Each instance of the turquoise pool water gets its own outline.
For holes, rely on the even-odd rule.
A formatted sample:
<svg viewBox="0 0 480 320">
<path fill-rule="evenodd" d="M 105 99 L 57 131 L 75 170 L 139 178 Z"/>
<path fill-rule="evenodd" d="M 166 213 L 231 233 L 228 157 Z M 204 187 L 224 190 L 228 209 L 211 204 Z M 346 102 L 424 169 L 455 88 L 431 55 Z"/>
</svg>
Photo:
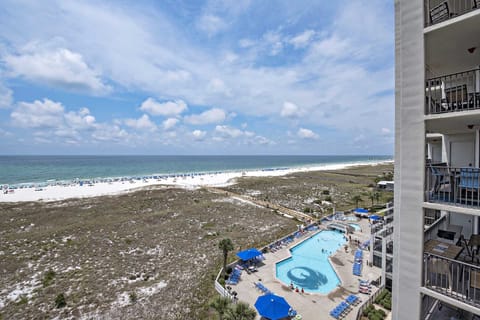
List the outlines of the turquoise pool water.
<svg viewBox="0 0 480 320">
<path fill-rule="evenodd" d="M 361 227 L 357 224 L 353 223 L 349 223 L 349 225 L 355 229 L 355 231 L 361 231 Z"/>
<path fill-rule="evenodd" d="M 344 245 L 346 241 L 343 234 L 335 231 L 321 231 L 312 237 L 304 241 L 291 249 L 291 257 L 276 264 L 276 277 L 286 285 L 288 286 L 292 283 L 300 288 L 304 288 L 305 292 L 326 294 L 336 288 L 340 281 L 337 275 L 328 260 L 328 257 Z"/>
</svg>

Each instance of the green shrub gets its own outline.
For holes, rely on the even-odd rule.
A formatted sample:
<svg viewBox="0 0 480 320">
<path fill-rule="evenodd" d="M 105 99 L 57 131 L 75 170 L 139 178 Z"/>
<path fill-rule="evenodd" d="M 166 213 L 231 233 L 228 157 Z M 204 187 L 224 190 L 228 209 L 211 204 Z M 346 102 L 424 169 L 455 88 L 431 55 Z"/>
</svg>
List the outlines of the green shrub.
<svg viewBox="0 0 480 320">
<path fill-rule="evenodd" d="M 324 189 L 323 191 L 322 189 L 322 194 L 325 195 L 329 195 L 330 193 L 328 189 Z"/>
<path fill-rule="evenodd" d="M 332 197 L 331 196 L 327 196 L 326 198 L 325 196 L 325 201 L 332 202 L 333 202 Z"/>
<path fill-rule="evenodd" d="M 390 310 L 391 310 L 391 300 L 386 300 L 388 301 L 383 301 L 382 305 L 385 309 Z"/>
<path fill-rule="evenodd" d="M 19 305 L 23 305 L 28 303 L 28 299 L 27 296 L 23 295 L 20 295 L 20 298 L 19 301 L 15 304 Z"/>
<path fill-rule="evenodd" d="M 56 295 L 55 302 L 56 308 L 62 308 L 66 306 L 66 299 L 64 294 L 63 293 Z"/>
<path fill-rule="evenodd" d="M 47 287 L 48 286 L 52 283 L 54 278 L 56 274 L 53 270 L 49 269 L 45 274 L 43 279 L 42 282 L 43 287 Z"/>
<path fill-rule="evenodd" d="M 129 294 L 129 298 L 131 303 L 135 303 L 136 302 L 138 298 L 136 292 L 132 292 Z"/>
<path fill-rule="evenodd" d="M 368 316 L 371 312 L 375 310 L 373 306 L 374 305 L 369 304 L 371 305 L 369 305 L 363 310 L 363 314 L 364 316 Z"/>
</svg>

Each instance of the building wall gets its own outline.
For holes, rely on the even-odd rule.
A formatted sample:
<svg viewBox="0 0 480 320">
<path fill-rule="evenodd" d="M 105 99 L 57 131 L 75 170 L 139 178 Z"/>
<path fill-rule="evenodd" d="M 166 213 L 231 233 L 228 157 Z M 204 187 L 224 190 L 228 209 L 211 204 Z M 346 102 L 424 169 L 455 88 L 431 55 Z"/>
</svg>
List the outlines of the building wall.
<svg viewBox="0 0 480 320">
<path fill-rule="evenodd" d="M 421 300 L 419 290 L 421 283 L 423 248 L 423 204 L 425 161 L 424 87 L 424 69 L 423 10 L 423 0 L 395 0 L 395 45 L 396 61 L 395 80 L 396 84 L 395 95 L 395 201 L 394 243 L 393 290 L 393 319 L 399 320 L 406 319 L 420 319 Z"/>
</svg>

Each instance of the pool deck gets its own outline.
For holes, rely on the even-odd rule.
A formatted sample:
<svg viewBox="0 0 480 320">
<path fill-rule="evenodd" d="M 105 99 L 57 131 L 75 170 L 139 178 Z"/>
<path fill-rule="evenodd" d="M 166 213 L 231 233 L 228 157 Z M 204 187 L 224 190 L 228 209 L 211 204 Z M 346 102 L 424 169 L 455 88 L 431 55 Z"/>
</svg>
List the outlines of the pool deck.
<svg viewBox="0 0 480 320">
<path fill-rule="evenodd" d="M 294 246 L 315 234 L 317 232 L 309 232 L 304 235 L 287 246 L 275 252 L 264 253 L 265 259 L 258 267 L 258 271 L 248 274 L 244 271 L 242 272 L 241 279 L 237 285 L 230 285 L 232 291 L 236 291 L 238 299 L 248 303 L 253 307 L 256 300 L 262 293 L 254 286 L 254 282 L 258 282 L 260 279 L 264 286 L 274 293 L 285 298 L 288 302 L 305 320 L 324 319 L 333 319 L 329 314 L 339 303 L 345 300 L 348 295 L 353 293 L 360 297 L 361 301 L 368 299 L 368 295 L 358 293 L 359 284 L 359 280 L 376 280 L 381 274 L 381 269 L 376 267 L 371 267 L 367 266 L 366 261 L 368 262 L 369 252 L 364 250 L 364 264 L 361 278 L 352 274 L 354 255 L 357 245 L 353 243 L 347 242 L 349 246 L 347 254 L 343 247 L 336 251 L 330 258 L 331 263 L 341 281 L 339 287 L 326 295 L 318 294 L 298 293 L 289 289 L 288 284 L 284 284 L 276 278 L 276 263 L 291 256 L 290 255 L 289 249 Z M 361 226 L 363 232 L 355 231 L 352 235 L 352 240 L 357 239 L 363 242 L 370 239 L 370 230 L 367 219 L 356 222 Z M 356 319 L 358 307 L 353 308 L 344 319 Z M 372 286 L 372 294 L 379 288 Z M 321 226 L 321 230 L 325 230 L 325 226 Z M 258 315 L 256 319 L 261 319 Z"/>
</svg>

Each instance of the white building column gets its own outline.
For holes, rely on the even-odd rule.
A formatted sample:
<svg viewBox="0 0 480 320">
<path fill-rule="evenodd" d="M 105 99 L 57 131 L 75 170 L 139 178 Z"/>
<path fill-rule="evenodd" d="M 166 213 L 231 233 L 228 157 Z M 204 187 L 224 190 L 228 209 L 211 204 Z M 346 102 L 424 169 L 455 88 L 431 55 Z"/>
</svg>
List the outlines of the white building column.
<svg viewBox="0 0 480 320">
<path fill-rule="evenodd" d="M 381 285 L 384 286 L 386 283 L 386 273 L 387 255 L 387 245 L 386 247 L 387 242 L 387 238 L 389 238 L 390 237 L 385 237 L 383 238 L 382 239 L 382 263 L 381 267 L 382 267 L 381 281 Z"/>
</svg>

